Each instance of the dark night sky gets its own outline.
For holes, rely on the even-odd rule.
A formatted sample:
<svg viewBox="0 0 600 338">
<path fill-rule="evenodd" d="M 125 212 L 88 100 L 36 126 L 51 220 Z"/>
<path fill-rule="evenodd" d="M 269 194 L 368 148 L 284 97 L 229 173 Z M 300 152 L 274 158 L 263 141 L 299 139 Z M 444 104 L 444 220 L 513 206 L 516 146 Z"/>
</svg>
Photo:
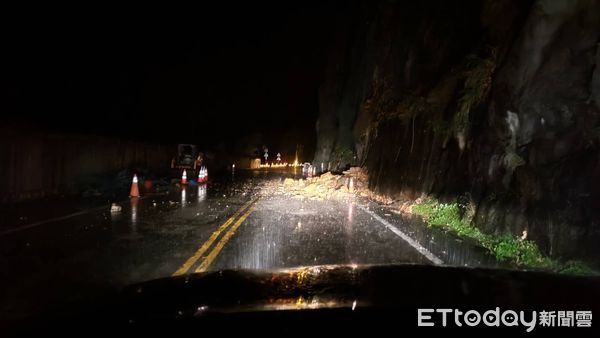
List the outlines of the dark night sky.
<svg viewBox="0 0 600 338">
<path fill-rule="evenodd" d="M 61 132 L 100 134 L 171 143 L 186 142 L 215 145 L 224 140 L 230 142 L 249 132 L 262 132 L 268 142 L 278 142 L 286 136 L 308 134 L 314 143 L 314 127 L 318 111 L 317 92 L 320 82 L 334 18 L 344 9 L 333 3 L 308 4 L 257 4 L 235 5 L 228 3 L 221 5 L 203 5 L 194 9 L 179 8 L 179 13 L 140 13 L 114 14 L 121 12 L 111 9 L 104 11 L 82 10 L 76 15 L 56 9 L 51 12 L 28 13 L 21 10 L 10 13 L 9 20 L 4 22 L 3 49 L 8 56 L 3 67 L 4 107 L 3 122 Z"/>
</svg>

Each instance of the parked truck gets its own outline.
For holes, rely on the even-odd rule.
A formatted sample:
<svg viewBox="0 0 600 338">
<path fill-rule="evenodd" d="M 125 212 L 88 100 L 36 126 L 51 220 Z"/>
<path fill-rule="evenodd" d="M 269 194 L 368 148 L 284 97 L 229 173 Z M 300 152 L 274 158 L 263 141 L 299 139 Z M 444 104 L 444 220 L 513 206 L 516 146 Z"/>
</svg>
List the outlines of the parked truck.
<svg viewBox="0 0 600 338">
<path fill-rule="evenodd" d="M 177 154 L 172 158 L 171 163 L 171 168 L 179 172 L 186 170 L 188 177 L 195 177 L 198 175 L 198 171 L 203 165 L 204 158 L 204 154 L 197 149 L 196 145 L 188 144 L 179 144 L 177 147 Z"/>
</svg>

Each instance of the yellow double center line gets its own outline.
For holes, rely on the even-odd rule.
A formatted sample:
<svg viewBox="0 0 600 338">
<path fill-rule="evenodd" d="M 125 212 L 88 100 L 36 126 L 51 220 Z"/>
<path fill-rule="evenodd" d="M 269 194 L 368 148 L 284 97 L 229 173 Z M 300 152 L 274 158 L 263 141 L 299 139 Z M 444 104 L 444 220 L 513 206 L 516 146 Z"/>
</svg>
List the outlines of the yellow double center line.
<svg viewBox="0 0 600 338">
<path fill-rule="evenodd" d="M 234 234 L 235 232 L 251 213 L 253 211 L 252 206 L 258 199 L 253 199 L 245 204 L 239 209 L 216 230 L 212 234 L 204 244 L 171 276 L 177 276 L 185 274 L 205 253 L 211 246 L 223 231 L 227 229 L 238 217 L 241 214 L 246 211 L 235 223 L 217 244 L 201 263 L 195 272 L 202 272 L 206 270 L 214 260 L 227 242 Z"/>
</svg>

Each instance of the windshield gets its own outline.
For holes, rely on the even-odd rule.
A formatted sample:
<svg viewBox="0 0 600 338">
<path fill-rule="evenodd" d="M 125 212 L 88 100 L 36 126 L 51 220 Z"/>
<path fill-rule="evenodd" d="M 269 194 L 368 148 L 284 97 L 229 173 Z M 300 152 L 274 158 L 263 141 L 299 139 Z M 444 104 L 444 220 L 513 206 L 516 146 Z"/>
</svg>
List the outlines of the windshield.
<svg viewBox="0 0 600 338">
<path fill-rule="evenodd" d="M 596 276 L 600 268 L 599 165 L 600 129 L 599 2 L 575 2 L 547 5 L 548 1 L 469 2 L 459 6 L 451 2 L 323 2 L 319 4 L 298 4 L 274 8 L 265 4 L 209 5 L 200 17 L 181 18 L 166 26 L 119 21 L 110 29 L 99 28 L 95 21 L 45 23 L 28 14 L 29 28 L 7 42 L 10 60 L 2 80 L 9 89 L 2 120 L 2 149 L 0 153 L 0 262 L 3 286 L 0 291 L 0 318 L 9 321 L 30 317 L 105 288 L 120 288 L 151 280 L 228 270 L 274 272 L 295 268 L 339 265 L 357 267 L 405 265 L 480 268 L 495 270 L 539 271 L 558 276 Z M 38 49 L 54 51 L 40 57 Z"/>
</svg>

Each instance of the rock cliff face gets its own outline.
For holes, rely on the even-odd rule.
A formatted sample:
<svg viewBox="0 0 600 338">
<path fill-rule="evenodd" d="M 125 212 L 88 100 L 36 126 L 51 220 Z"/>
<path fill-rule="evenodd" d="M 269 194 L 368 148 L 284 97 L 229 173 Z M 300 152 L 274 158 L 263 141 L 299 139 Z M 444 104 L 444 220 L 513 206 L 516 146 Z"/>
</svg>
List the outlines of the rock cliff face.
<svg viewBox="0 0 600 338">
<path fill-rule="evenodd" d="M 448 200 L 465 200 L 476 206 L 475 225 L 487 233 L 528 233 L 548 255 L 564 259 L 600 257 L 600 68 L 600 2 L 559 0 L 507 1 L 467 1 L 457 5 L 446 1 L 386 2 L 375 7 L 359 4 L 337 19 L 337 32 L 333 35 L 325 80 L 320 90 L 320 114 L 317 126 L 317 149 L 314 160 L 334 169 L 356 163 L 368 168 L 370 188 L 398 200 L 418 197 L 425 194 Z"/>
</svg>

